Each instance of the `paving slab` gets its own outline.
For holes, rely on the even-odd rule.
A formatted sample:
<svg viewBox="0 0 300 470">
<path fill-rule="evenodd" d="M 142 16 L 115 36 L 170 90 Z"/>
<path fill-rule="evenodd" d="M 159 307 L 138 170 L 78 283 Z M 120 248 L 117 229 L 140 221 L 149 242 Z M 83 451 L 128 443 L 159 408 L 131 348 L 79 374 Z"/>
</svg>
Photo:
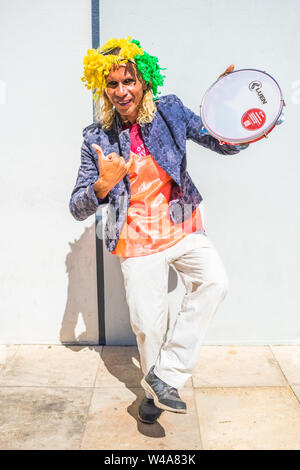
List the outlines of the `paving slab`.
<svg viewBox="0 0 300 470">
<path fill-rule="evenodd" d="M 97 370 L 100 360 L 100 355 L 102 348 L 91 348 L 78 346 L 70 347 L 66 347 L 62 345 L 20 345 L 12 359 L 5 366 L 2 370 L 0 376 L 0 386 L 55 386 L 90 387 L 94 385 Z"/>
<path fill-rule="evenodd" d="M 272 352 L 268 346 L 202 346 L 197 364 L 193 372 L 193 383 L 194 387 L 225 387 L 270 386 L 286 386 L 287 383 L 276 360 L 274 358 Z"/>
<path fill-rule="evenodd" d="M 195 390 L 196 402 L 203 448 L 209 450 L 300 450 L 300 407 L 298 401 L 290 387 L 251 387 L 247 388 L 211 388 Z"/>
<path fill-rule="evenodd" d="M 5 369 L 10 362 L 12 360 L 20 346 L 21 345 L 16 345 L 12 344 L 8 345 L 4 344 L 0 344 L 0 373 L 5 370 Z"/>
<path fill-rule="evenodd" d="M 140 387 L 140 382 L 143 376 L 140 368 L 138 348 L 132 346 L 104 346 L 101 354 L 100 363 L 95 383 L 95 387 L 105 387 L 109 388 L 120 387 L 135 388 Z"/>
<path fill-rule="evenodd" d="M 139 449 L 166 450 L 175 449 L 194 450 L 202 448 L 197 415 L 194 401 L 193 390 L 184 389 L 181 394 L 182 398 L 187 402 L 188 410 L 187 414 L 182 414 L 164 411 L 156 423 L 152 424 L 145 424 L 140 422 L 137 417 L 138 406 L 144 394 L 141 388 L 129 389 L 116 388 L 95 388 L 87 421 L 81 448 L 87 450 L 103 449 L 108 450 L 126 450 Z"/>
<path fill-rule="evenodd" d="M 140 383 L 143 376 L 140 365 L 140 360 L 138 348 L 134 346 L 104 346 L 101 355 L 100 363 L 96 378 L 95 387 L 108 387 L 106 388 L 118 387 L 137 388 L 141 387 Z M 184 386 L 184 388 L 192 388 L 192 381 L 190 377 Z"/>
<path fill-rule="evenodd" d="M 271 346 L 271 349 L 283 372 L 287 379 L 290 384 L 300 384 L 300 346 L 286 346 Z"/>
<path fill-rule="evenodd" d="M 101 346 L 27 345 L 0 345 L 0 449 L 97 449 L 114 450 L 123 449 L 168 450 L 226 449 L 233 450 L 277 449 L 300 450 L 300 346 L 203 346 L 193 376 L 193 383 L 190 379 L 179 393 L 188 405 L 188 413 L 184 415 L 165 411 L 154 425 L 142 424 L 137 417 L 137 410 L 144 393 L 140 383 L 142 377 L 137 346 Z"/>
<path fill-rule="evenodd" d="M 0 450 L 72 450 L 79 449 L 84 431 L 85 423 L 93 389 L 49 388 L 19 387 L 0 387 Z"/>
<path fill-rule="evenodd" d="M 300 403 L 300 385 L 291 385 L 291 389 L 292 389 L 295 395 L 299 401 Z"/>
</svg>

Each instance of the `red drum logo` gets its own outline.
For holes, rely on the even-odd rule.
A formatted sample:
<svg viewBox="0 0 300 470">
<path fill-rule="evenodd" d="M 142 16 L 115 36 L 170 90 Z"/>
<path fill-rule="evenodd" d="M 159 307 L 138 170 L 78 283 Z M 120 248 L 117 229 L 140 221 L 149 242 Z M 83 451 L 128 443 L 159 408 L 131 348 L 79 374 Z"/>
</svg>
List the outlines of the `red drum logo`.
<svg viewBox="0 0 300 470">
<path fill-rule="evenodd" d="M 265 124 L 266 120 L 266 115 L 264 111 L 258 108 L 253 108 L 249 110 L 242 116 L 242 117 L 241 121 L 242 125 L 245 129 L 250 130 L 250 131 L 259 129 Z"/>
</svg>

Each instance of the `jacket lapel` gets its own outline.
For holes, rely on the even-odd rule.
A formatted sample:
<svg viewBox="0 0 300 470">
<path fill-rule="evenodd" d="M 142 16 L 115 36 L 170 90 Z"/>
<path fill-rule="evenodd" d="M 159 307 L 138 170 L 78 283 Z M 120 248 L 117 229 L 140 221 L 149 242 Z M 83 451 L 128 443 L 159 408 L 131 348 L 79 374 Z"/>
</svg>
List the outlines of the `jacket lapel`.
<svg viewBox="0 0 300 470">
<path fill-rule="evenodd" d="M 120 152 L 120 156 L 124 157 L 126 163 L 129 159 L 130 149 L 131 145 L 129 129 L 122 130 L 122 122 L 120 116 L 115 112 L 115 117 L 113 129 L 115 136 L 116 141 L 119 142 Z M 123 179 L 111 190 L 111 194 L 118 195 L 124 195 L 124 191 L 126 187 L 127 194 L 131 194 L 131 189 L 129 177 L 128 172 Z"/>
<path fill-rule="evenodd" d="M 122 130 L 122 122 L 120 117 L 118 113 L 115 113 L 114 128 L 115 133 L 115 137 L 118 142 L 119 139 L 121 154 L 121 156 L 125 158 L 126 161 L 128 161 L 130 152 L 130 148 L 131 144 L 130 139 L 130 133 L 129 129 Z"/>
<path fill-rule="evenodd" d="M 179 186 L 181 186 L 180 171 L 180 166 L 182 155 L 178 148 L 175 146 L 168 127 L 158 112 L 157 112 L 152 122 L 140 127 L 142 136 L 147 148 L 151 153 L 153 157 L 161 167 Z"/>
<path fill-rule="evenodd" d="M 141 126 L 141 133 L 146 146 L 156 161 L 167 174 L 181 187 L 180 169 L 180 165 L 182 158 L 182 154 L 174 143 L 168 127 L 166 123 L 158 112 L 157 112 L 152 122 Z M 130 139 L 130 133 L 129 129 L 122 130 L 122 121 L 118 113 L 115 113 L 114 130 L 116 134 L 116 139 L 119 139 L 121 154 L 127 162 L 129 158 L 131 144 Z M 125 176 L 126 184 L 130 186 L 128 174 Z"/>
</svg>

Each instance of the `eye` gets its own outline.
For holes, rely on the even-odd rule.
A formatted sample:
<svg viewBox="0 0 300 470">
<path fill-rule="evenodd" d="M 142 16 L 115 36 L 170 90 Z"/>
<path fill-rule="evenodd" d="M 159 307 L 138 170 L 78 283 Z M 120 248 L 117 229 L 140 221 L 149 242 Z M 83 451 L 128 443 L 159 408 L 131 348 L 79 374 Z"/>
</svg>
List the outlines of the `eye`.
<svg viewBox="0 0 300 470">
<path fill-rule="evenodd" d="M 107 83 L 107 86 L 112 87 L 117 86 L 117 82 L 113 81 L 111 81 Z"/>
<path fill-rule="evenodd" d="M 123 82 L 126 84 L 128 84 L 134 82 L 134 80 L 132 79 L 127 79 Z"/>
</svg>

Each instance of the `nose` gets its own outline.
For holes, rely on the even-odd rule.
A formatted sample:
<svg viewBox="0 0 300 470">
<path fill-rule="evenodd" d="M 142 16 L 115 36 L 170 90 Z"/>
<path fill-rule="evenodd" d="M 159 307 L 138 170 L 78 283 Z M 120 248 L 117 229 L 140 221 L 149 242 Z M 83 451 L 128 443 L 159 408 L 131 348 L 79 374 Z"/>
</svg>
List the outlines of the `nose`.
<svg viewBox="0 0 300 470">
<path fill-rule="evenodd" d="M 123 98 L 127 93 L 126 87 L 125 87 L 123 83 L 120 82 L 117 87 L 116 90 L 116 94 L 118 98 Z"/>
</svg>

